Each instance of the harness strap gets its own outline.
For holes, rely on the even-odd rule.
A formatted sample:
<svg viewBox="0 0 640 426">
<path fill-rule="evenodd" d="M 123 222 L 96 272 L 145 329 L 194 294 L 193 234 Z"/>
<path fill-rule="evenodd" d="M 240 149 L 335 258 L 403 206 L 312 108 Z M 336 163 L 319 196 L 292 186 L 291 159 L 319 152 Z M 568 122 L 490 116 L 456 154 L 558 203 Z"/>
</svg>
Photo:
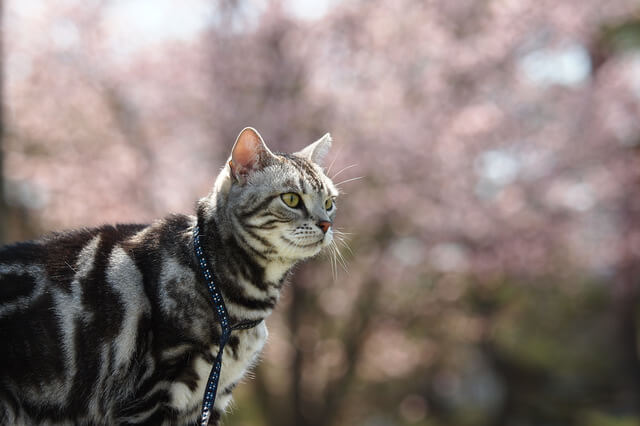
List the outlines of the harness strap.
<svg viewBox="0 0 640 426">
<path fill-rule="evenodd" d="M 202 248 L 200 240 L 199 226 L 194 226 L 194 245 L 196 256 L 209 291 L 222 332 L 219 343 L 219 349 L 208 379 L 203 401 L 199 424 L 202 426 L 207 426 L 210 418 L 212 409 L 214 405 L 221 371 L 223 351 L 231 335 L 232 331 L 236 330 L 253 328 L 262 322 L 262 320 L 244 321 L 231 326 L 229 324 L 229 319 L 225 304 L 219 289 L 214 282 L 212 273 Z"/>
</svg>

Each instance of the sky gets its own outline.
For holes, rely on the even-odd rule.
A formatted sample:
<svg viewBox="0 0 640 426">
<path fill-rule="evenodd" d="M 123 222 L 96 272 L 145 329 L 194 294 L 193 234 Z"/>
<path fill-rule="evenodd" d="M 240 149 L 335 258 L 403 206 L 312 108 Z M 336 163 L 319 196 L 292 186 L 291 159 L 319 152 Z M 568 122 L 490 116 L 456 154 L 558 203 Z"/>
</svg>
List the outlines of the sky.
<svg viewBox="0 0 640 426">
<path fill-rule="evenodd" d="M 117 59 L 124 60 L 140 51 L 159 43 L 173 40 L 187 42 L 193 40 L 216 21 L 216 3 L 208 0 L 114 0 L 104 4 L 102 13 L 102 23 L 108 37 L 107 46 Z M 46 0 L 9 0 L 6 4 L 6 21 L 10 35 L 15 34 L 16 38 L 30 33 L 37 37 L 42 37 L 42 33 L 33 34 L 32 28 L 42 28 L 45 21 L 45 31 L 49 31 L 47 39 L 60 49 L 72 49 L 82 36 L 71 19 L 60 13 L 52 20 L 48 19 L 52 12 L 69 10 L 80 7 L 90 10 L 98 3 L 94 0 L 57 0 L 54 9 L 50 7 L 51 3 Z M 292 15 L 300 19 L 311 20 L 319 19 L 327 13 L 336 0 L 324 0 L 304 1 L 286 0 L 283 4 Z M 267 0 L 258 0 L 246 3 L 251 6 L 243 11 L 247 20 L 258 19 L 266 7 Z"/>
</svg>

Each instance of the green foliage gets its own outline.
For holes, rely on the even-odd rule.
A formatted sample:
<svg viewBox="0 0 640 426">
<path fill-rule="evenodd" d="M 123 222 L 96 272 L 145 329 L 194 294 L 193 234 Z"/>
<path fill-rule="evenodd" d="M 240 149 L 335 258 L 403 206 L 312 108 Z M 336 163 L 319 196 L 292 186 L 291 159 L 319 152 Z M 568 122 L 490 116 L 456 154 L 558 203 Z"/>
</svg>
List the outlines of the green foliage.
<svg viewBox="0 0 640 426">
<path fill-rule="evenodd" d="M 636 19 L 630 19 L 617 24 L 605 26 L 602 30 L 600 39 L 600 43 L 607 47 L 613 51 L 619 51 L 640 50 L 640 19 L 634 18 Z"/>
<path fill-rule="evenodd" d="M 640 419 L 634 416 L 618 416 L 591 410 L 587 410 L 579 416 L 579 424 L 582 426 L 640 426 Z"/>
</svg>

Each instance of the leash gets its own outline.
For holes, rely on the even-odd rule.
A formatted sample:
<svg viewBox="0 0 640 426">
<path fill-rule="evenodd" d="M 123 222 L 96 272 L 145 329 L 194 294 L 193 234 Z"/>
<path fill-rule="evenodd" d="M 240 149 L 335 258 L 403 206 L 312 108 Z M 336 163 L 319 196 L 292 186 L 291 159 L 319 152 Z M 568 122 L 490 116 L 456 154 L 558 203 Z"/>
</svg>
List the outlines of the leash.
<svg viewBox="0 0 640 426">
<path fill-rule="evenodd" d="M 201 245 L 199 226 L 195 225 L 193 234 L 195 253 L 210 294 L 218 320 L 221 326 L 222 332 L 219 343 L 219 349 L 208 379 L 205 391 L 199 423 L 202 426 L 207 426 L 210 418 L 212 409 L 215 401 L 221 370 L 223 351 L 231 335 L 232 331 L 242 329 L 251 329 L 263 321 L 261 320 L 246 321 L 230 326 L 228 314 L 224 301 L 218 287 L 215 285 L 210 267 Z"/>
</svg>

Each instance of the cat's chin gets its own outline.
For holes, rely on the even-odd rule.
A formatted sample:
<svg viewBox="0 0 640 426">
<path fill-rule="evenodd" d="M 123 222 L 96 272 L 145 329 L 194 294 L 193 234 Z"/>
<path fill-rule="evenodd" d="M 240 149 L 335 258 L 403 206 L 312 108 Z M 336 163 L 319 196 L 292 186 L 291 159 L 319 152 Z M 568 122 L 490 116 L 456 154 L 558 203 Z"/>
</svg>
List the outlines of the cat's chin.
<svg viewBox="0 0 640 426">
<path fill-rule="evenodd" d="M 312 258 L 318 255 L 322 251 L 330 246 L 333 240 L 331 234 L 326 234 L 323 239 L 317 242 L 314 246 L 309 248 L 309 253 L 305 255 L 304 259 Z"/>
</svg>

